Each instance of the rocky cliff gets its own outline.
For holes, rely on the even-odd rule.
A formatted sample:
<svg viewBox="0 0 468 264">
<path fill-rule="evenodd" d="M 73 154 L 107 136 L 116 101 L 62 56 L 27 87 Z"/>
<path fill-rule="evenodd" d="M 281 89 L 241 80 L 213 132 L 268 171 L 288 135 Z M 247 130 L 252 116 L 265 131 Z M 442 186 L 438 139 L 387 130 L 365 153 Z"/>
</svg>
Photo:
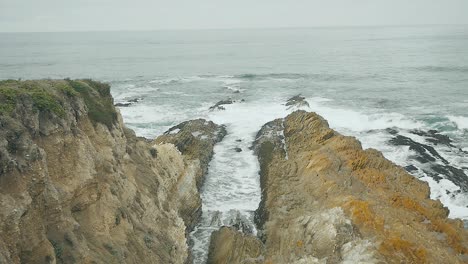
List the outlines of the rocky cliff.
<svg viewBox="0 0 468 264">
<path fill-rule="evenodd" d="M 0 81 L 0 207 L 0 263 L 183 263 L 190 259 L 186 237 L 186 233 L 198 218 L 201 205 L 198 190 L 213 150 L 213 145 L 223 137 L 225 132 L 222 127 L 200 120 L 185 123 L 178 133 L 170 133 L 153 141 L 136 137 L 134 132 L 124 126 L 118 111 L 114 108 L 108 85 L 88 80 L 71 80 L 55 81 L 44 80 L 40 81 Z"/>
<path fill-rule="evenodd" d="M 209 263 L 468 263 L 468 234 L 461 221 L 447 219 L 448 211 L 440 202 L 429 199 L 429 186 L 411 176 L 402 168 L 385 159 L 382 154 L 373 149 L 363 150 L 360 143 L 354 138 L 344 136 L 330 129 L 326 121 L 316 114 L 298 111 L 283 119 L 279 119 L 266 124 L 258 134 L 254 146 L 260 162 L 261 172 L 262 201 L 256 214 L 256 221 L 260 231 L 257 237 L 245 235 L 231 229 L 223 228 L 212 236 Z"/>
</svg>

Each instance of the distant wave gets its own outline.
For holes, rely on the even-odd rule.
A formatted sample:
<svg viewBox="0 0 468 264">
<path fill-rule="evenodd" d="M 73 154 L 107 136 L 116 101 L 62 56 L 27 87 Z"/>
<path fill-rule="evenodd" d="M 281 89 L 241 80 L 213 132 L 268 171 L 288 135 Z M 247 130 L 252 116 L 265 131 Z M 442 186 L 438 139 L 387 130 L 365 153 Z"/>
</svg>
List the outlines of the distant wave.
<svg viewBox="0 0 468 264">
<path fill-rule="evenodd" d="M 292 80 L 290 81 L 305 79 L 309 80 L 324 81 L 355 81 L 369 79 L 378 79 L 382 77 L 379 75 L 357 75 L 337 74 L 315 73 L 277 73 L 257 74 L 253 74 L 247 73 L 245 74 L 237 75 L 233 78 L 240 79 L 246 81 L 250 81 L 277 80 L 281 81 Z"/>
<path fill-rule="evenodd" d="M 235 76 L 236 78 L 245 79 L 267 79 L 265 78 L 274 79 L 295 79 L 308 78 L 309 74 L 286 73 L 279 73 L 259 74 L 254 74 L 246 73 L 248 74 L 243 74 Z"/>
<path fill-rule="evenodd" d="M 434 72 L 451 72 L 468 73 L 468 66 L 425 66 L 421 67 L 415 67 L 414 69 L 419 71 Z"/>
<path fill-rule="evenodd" d="M 188 83 L 204 81 L 215 82 L 221 82 L 227 85 L 245 82 L 266 81 L 278 81 L 283 82 L 303 80 L 309 80 L 326 82 L 331 81 L 345 81 L 347 82 L 371 79 L 381 79 L 385 77 L 376 74 L 368 75 L 333 74 L 323 73 L 266 73 L 262 74 L 244 73 L 245 74 L 231 75 L 199 75 L 191 76 L 169 77 L 158 77 L 145 82 L 150 85 L 161 86 L 169 86 L 184 83 Z M 126 79 L 118 82 L 132 82 L 132 79 Z"/>
</svg>

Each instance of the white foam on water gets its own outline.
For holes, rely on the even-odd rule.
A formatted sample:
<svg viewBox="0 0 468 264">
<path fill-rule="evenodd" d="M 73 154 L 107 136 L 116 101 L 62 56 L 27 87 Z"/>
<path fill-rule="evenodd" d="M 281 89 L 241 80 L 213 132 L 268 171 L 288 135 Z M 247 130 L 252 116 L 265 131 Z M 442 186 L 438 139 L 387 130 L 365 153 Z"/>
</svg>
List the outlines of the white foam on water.
<svg viewBox="0 0 468 264">
<path fill-rule="evenodd" d="M 438 182 L 436 182 L 433 178 L 426 176 L 419 178 L 429 184 L 431 191 L 431 199 L 440 200 L 450 211 L 449 218 L 455 218 L 468 219 L 468 210 L 467 206 L 468 202 L 468 195 L 465 193 L 457 193 L 461 189 L 452 182 L 446 179 L 443 179 Z"/>
<path fill-rule="evenodd" d="M 447 116 L 448 119 L 452 122 L 461 130 L 468 130 L 468 117 L 460 116 Z"/>
<path fill-rule="evenodd" d="M 256 134 L 264 124 L 275 119 L 286 116 L 289 112 L 286 107 L 278 102 L 251 103 L 237 103 L 225 106 L 226 110 L 214 111 L 209 112 L 206 117 L 217 124 L 225 124 L 228 133 L 224 139 L 214 147 L 215 154 L 210 164 L 208 175 L 206 176 L 201 195 L 203 202 L 203 212 L 201 221 L 191 235 L 194 245 L 192 249 L 194 256 L 194 263 L 202 263 L 206 261 L 210 235 L 213 231 L 218 229 L 220 223 L 225 223 L 227 218 L 232 218 L 232 212 L 239 212 L 242 217 L 248 221 L 248 225 L 252 227 L 254 232 L 253 213 L 258 207 L 261 197 L 259 178 L 259 165 L 258 160 L 253 151 L 248 148 L 252 146 Z M 219 213 L 222 217 L 220 221 L 213 220 Z M 241 148 L 242 152 L 236 152 L 234 148 Z"/>
<path fill-rule="evenodd" d="M 257 158 L 249 148 L 252 144 L 256 134 L 264 124 L 278 118 L 284 117 L 291 112 L 284 104 L 286 98 L 274 98 L 274 99 L 225 105 L 225 110 L 207 111 L 211 103 L 202 104 L 197 110 L 169 104 L 159 105 L 146 105 L 144 101 L 134 106 L 121 109 L 124 120 L 139 135 L 152 138 L 161 134 L 171 127 L 184 121 L 197 118 L 205 118 L 219 124 L 225 124 L 229 135 L 214 147 L 215 154 L 210 164 L 209 171 L 202 189 L 203 209 L 201 221 L 191 234 L 192 248 L 196 263 L 204 263 L 206 260 L 211 233 L 223 225 L 233 225 L 232 219 L 239 213 L 247 224 L 253 227 L 253 212 L 257 209 L 261 196 L 258 171 L 259 167 Z M 398 113 L 386 113 L 375 111 L 362 112 L 335 106 L 333 100 L 321 97 L 307 98 L 310 107 L 303 110 L 316 112 L 327 120 L 332 128 L 345 135 L 355 136 L 362 142 L 363 148 L 374 148 L 382 152 L 386 158 L 401 166 L 413 164 L 409 157 L 414 153 L 406 146 L 394 146 L 387 143 L 393 136 L 386 132 L 385 128 L 398 128 L 399 132 L 414 129 L 428 129 L 424 124 Z M 446 179 L 438 183 L 430 177 L 419 171 L 413 174 L 422 180 L 428 182 L 431 189 L 431 198 L 441 200 L 450 210 L 450 217 L 459 217 L 468 219 L 468 198 L 466 194 L 457 192 L 457 186 Z M 455 164 L 457 160 L 463 162 L 457 155 L 444 152 L 444 157 Z M 415 135 L 403 132 L 405 136 L 409 136 L 417 142 L 423 140 Z M 457 127 L 463 126 L 463 119 L 454 118 L 458 121 Z M 217 81 L 224 78 L 208 77 Z M 234 148 L 241 148 L 242 152 L 236 152 Z M 441 152 L 442 148 L 438 146 L 436 151 Z M 232 85 L 236 85 L 233 79 Z"/>
<path fill-rule="evenodd" d="M 198 109 L 183 108 L 176 105 L 145 104 L 144 100 L 141 102 L 128 107 L 119 108 L 125 122 L 125 124 L 135 131 L 137 135 L 149 138 L 153 138 L 162 134 L 170 128 L 182 122 L 199 117 L 204 108 L 202 106 Z"/>
<path fill-rule="evenodd" d="M 348 109 L 343 109 L 330 107 L 324 104 L 329 101 L 315 98 L 308 99 L 312 111 L 315 111 L 327 120 L 332 128 L 345 135 L 354 136 L 360 140 L 364 149 L 369 148 L 373 148 L 382 152 L 385 157 L 400 166 L 417 165 L 409 158 L 415 154 L 408 146 L 395 146 L 387 143 L 393 136 L 385 131 L 386 128 L 398 128 L 401 135 L 408 137 L 417 142 L 428 144 L 423 137 L 405 131 L 416 129 L 422 129 L 426 130 L 430 129 L 422 123 L 400 114 L 396 113 L 373 113 L 369 114 L 355 111 Z M 428 183 L 430 187 L 432 199 L 439 199 L 450 211 L 449 218 L 457 218 L 468 219 L 468 194 L 459 191 L 460 187 L 456 186 L 453 182 L 443 178 L 439 183 L 420 170 L 411 174 Z M 465 156 L 457 152 L 442 145 L 433 146 L 441 156 L 455 166 L 460 167 L 466 167 L 468 162 Z M 457 123 L 457 127 L 468 129 L 468 118 L 462 117 L 451 117 L 451 121 Z"/>
<path fill-rule="evenodd" d="M 365 113 L 343 108 L 330 107 L 322 103 L 330 101 L 325 98 L 319 97 L 317 98 L 306 98 L 310 105 L 311 110 L 317 113 L 326 119 L 329 123 L 331 127 L 339 131 L 366 132 L 364 131 L 383 129 L 393 127 L 397 127 L 407 129 L 414 129 L 423 127 L 423 123 L 411 119 L 399 113 Z"/>
<path fill-rule="evenodd" d="M 198 81 L 202 81 L 208 79 L 200 76 L 188 76 L 186 77 L 167 77 L 169 78 L 163 77 L 158 77 L 148 82 L 152 84 L 164 85 L 180 83 L 188 83 Z"/>
</svg>

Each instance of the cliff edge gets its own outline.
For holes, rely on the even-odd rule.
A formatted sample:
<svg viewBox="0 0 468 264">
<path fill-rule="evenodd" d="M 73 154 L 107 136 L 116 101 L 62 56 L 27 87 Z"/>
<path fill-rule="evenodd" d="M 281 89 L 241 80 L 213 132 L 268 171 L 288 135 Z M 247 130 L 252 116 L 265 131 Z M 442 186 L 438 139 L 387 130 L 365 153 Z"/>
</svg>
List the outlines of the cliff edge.
<svg viewBox="0 0 468 264">
<path fill-rule="evenodd" d="M 205 159 L 182 154 L 169 140 L 159 139 L 152 141 L 136 137 L 132 130 L 125 128 L 118 110 L 114 108 L 109 85 L 89 80 L 43 80 L 39 81 L 0 81 L 0 207 L 0 263 L 184 263 L 190 259 L 186 236 L 187 232 L 197 219 L 201 206 L 197 185 L 205 172 L 214 144 L 224 136 L 222 127 L 206 121 L 189 121 L 206 130 L 204 138 L 194 138 L 185 144 L 186 148 L 194 149 L 198 146 L 204 145 L 198 151 Z"/>
<path fill-rule="evenodd" d="M 430 191 L 428 185 L 411 176 L 402 168 L 385 159 L 381 153 L 372 149 L 363 150 L 359 141 L 352 137 L 346 137 L 330 129 L 327 122 L 317 114 L 298 111 L 283 119 L 278 119 L 264 125 L 257 135 L 254 147 L 259 159 L 262 194 L 262 200 L 256 214 L 256 222 L 260 230 L 257 238 L 224 228 L 212 235 L 209 263 L 464 263 L 468 262 L 468 234 L 461 221 L 448 219 L 448 211 L 440 202 L 429 199 Z M 246 245 L 253 247 L 249 250 L 245 249 Z"/>
</svg>

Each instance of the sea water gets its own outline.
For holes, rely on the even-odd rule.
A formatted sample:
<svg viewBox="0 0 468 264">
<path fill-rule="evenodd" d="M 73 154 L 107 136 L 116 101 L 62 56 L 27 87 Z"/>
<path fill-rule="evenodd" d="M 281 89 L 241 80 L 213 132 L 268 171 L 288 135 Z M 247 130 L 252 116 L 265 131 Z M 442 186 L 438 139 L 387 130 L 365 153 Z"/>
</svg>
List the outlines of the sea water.
<svg viewBox="0 0 468 264">
<path fill-rule="evenodd" d="M 364 148 L 374 148 L 383 152 L 386 157 L 401 166 L 414 166 L 410 173 L 429 183 L 432 198 L 441 200 L 450 210 L 450 217 L 468 220 L 468 178 L 462 177 L 455 180 L 443 173 L 427 173 L 434 166 L 449 166 L 463 175 L 468 173 L 468 26 L 427 26 L 423 27 L 380 27 L 177 31 L 130 32 L 32 33 L 0 33 L 0 79 L 65 78 L 92 78 L 112 84 L 111 91 L 117 103 L 140 98 L 136 104 L 120 109 L 126 125 L 135 130 L 138 135 L 153 138 L 182 121 L 202 117 L 227 126 L 228 136 L 217 145 L 202 192 L 203 212 L 202 219 L 190 236 L 196 263 L 203 263 L 206 257 L 210 233 L 223 225 L 230 225 L 241 221 L 251 226 L 250 232 L 256 233 L 251 217 L 260 200 L 260 192 L 257 159 L 249 148 L 257 132 L 265 122 L 285 116 L 295 109 L 288 109 L 284 104 L 289 97 L 300 94 L 307 98 L 310 105 L 303 110 L 317 112 L 329 121 L 331 127 L 346 135 L 354 136 L 361 140 Z M 395 133 L 435 149 L 441 158 L 427 164 L 418 160 L 416 151 L 408 146 L 398 146 L 391 143 Z M 419 135 L 414 131 L 426 131 L 434 130 L 453 139 L 450 145 L 432 143 L 427 135 Z M 210 106 L 223 99 L 231 99 L 236 101 L 222 110 L 209 111 Z"/>
</svg>

